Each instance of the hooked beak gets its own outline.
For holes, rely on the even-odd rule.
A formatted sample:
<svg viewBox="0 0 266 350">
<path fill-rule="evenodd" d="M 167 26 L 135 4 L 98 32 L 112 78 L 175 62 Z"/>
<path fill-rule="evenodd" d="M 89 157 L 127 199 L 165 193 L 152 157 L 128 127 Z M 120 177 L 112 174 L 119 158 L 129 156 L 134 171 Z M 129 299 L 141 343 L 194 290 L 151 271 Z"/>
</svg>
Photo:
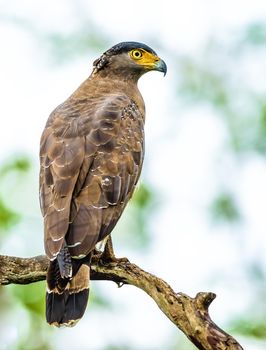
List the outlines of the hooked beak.
<svg viewBox="0 0 266 350">
<path fill-rule="evenodd" d="M 161 72 L 165 73 L 164 74 L 164 76 L 166 75 L 167 71 L 167 66 L 165 62 L 161 59 L 160 60 L 156 62 L 154 66 L 154 70 Z"/>
</svg>

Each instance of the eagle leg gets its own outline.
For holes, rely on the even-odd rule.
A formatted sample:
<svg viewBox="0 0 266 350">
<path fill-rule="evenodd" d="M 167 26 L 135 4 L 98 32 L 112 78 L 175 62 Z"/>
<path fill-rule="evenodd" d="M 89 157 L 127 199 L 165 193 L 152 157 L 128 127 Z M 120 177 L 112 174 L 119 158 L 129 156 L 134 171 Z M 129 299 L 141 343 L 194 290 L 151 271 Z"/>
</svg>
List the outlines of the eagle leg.
<svg viewBox="0 0 266 350">
<path fill-rule="evenodd" d="M 125 257 L 121 258 L 117 258 L 114 253 L 113 245 L 111 235 L 109 235 L 107 241 L 105 245 L 104 251 L 102 252 L 100 256 L 100 260 L 103 264 L 106 263 L 117 263 L 115 264 L 122 262 L 129 262 L 128 258 Z"/>
</svg>

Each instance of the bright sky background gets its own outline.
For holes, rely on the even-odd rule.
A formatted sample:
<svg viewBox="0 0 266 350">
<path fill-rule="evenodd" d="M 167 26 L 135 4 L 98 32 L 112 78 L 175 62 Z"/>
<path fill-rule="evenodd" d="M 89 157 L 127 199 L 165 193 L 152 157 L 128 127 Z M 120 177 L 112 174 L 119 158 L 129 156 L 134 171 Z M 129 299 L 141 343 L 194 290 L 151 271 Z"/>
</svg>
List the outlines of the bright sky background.
<svg viewBox="0 0 266 350">
<path fill-rule="evenodd" d="M 131 259 L 144 268 L 164 278 L 175 290 L 184 292 L 192 296 L 199 291 L 213 290 L 219 295 L 211 308 L 211 316 L 220 325 L 225 324 L 228 314 L 236 314 L 243 309 L 248 299 L 248 282 L 241 276 L 239 251 L 240 237 L 233 237 L 228 227 L 221 228 L 223 235 L 212 235 L 213 228 L 207 220 L 205 213 L 208 202 L 218 185 L 213 169 L 226 136 L 221 121 L 212 117 L 213 111 L 206 109 L 175 110 L 172 105 L 178 102 L 171 74 L 176 68 L 168 52 L 187 53 L 197 53 L 211 35 L 218 33 L 228 33 L 252 21 L 266 19 L 266 1 L 218 1 L 212 0 L 188 1 L 83 1 L 49 0 L 17 0 L 9 1 L 0 0 L 1 17 L 15 17 L 32 21 L 39 30 L 52 29 L 67 33 L 74 29 L 79 18 L 90 18 L 100 30 L 113 38 L 113 43 L 131 40 L 148 42 L 149 38 L 158 41 L 158 47 L 153 47 L 168 64 L 168 74 L 165 78 L 159 73 L 150 73 L 141 79 L 140 88 L 146 102 L 147 114 L 146 134 L 147 142 L 144 176 L 156 188 L 161 196 L 162 205 L 151 226 L 154 237 L 152 251 L 146 256 L 136 253 Z M 0 139 L 0 161 L 19 150 L 32 155 L 37 161 L 40 136 L 49 113 L 69 95 L 90 73 L 93 59 L 100 55 L 88 51 L 87 55 L 60 66 L 54 65 L 46 54 L 41 41 L 37 42 L 25 31 L 6 20 L 0 22 L 1 38 L 0 73 L 1 118 Z M 167 349 L 168 338 L 177 331 L 147 296 L 131 287 L 124 287 L 118 291 L 111 283 L 106 283 L 107 295 L 117 302 L 123 317 L 116 317 L 117 330 L 138 350 L 152 350 Z M 266 165 L 259 159 L 253 159 L 245 168 L 235 174 L 231 184 L 237 188 L 246 217 L 245 232 L 254 232 L 255 236 L 247 240 L 248 246 L 242 247 L 247 254 L 265 254 L 265 209 L 266 187 L 265 181 Z M 90 314 L 88 308 L 86 319 L 73 329 L 61 331 L 66 341 L 64 349 L 72 349 L 72 340 L 74 336 L 77 350 L 88 349 L 81 334 L 90 335 L 93 343 L 89 350 L 99 350 L 108 339 L 116 340 L 117 334 L 108 326 L 114 322 L 111 313 L 104 315 Z M 21 247 L 22 241 L 13 240 L 12 252 L 8 243 L 4 247 L 6 254 L 38 254 L 42 249 L 42 237 L 37 237 L 32 247 Z M 232 285 L 223 285 L 222 281 L 215 283 L 209 279 L 211 274 L 231 276 Z M 246 350 L 264 350 L 266 344 L 248 344 L 245 339 L 238 338 Z M 37 172 L 36 168 L 36 182 L 32 187 L 36 207 L 33 211 L 41 224 L 40 213 L 36 214 L 38 206 Z M 167 47 L 167 52 L 160 51 L 159 42 Z"/>
</svg>

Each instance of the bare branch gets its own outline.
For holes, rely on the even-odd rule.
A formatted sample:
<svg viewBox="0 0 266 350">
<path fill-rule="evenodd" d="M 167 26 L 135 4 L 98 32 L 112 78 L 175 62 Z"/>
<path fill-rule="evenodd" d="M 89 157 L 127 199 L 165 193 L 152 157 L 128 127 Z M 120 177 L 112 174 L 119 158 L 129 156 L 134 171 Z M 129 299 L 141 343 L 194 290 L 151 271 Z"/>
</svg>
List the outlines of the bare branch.
<svg viewBox="0 0 266 350">
<path fill-rule="evenodd" d="M 119 285 L 128 284 L 136 286 L 146 292 L 157 304 L 161 310 L 191 341 L 198 349 L 205 350 L 238 350 L 243 349 L 237 341 L 218 327 L 211 319 L 208 312 L 209 306 L 216 296 L 212 293 L 198 293 L 194 299 L 182 293 L 175 293 L 169 285 L 161 279 L 143 270 L 136 265 L 129 262 L 121 261 L 114 263 L 102 264 L 100 259 L 93 259 L 91 279 L 96 280 L 108 280 L 116 282 Z M 22 284 L 27 284 L 45 279 L 48 266 L 48 259 L 44 256 L 39 256 L 31 258 L 23 258 L 4 256 L 0 256 L 0 285 L 6 285 L 11 283 Z"/>
</svg>

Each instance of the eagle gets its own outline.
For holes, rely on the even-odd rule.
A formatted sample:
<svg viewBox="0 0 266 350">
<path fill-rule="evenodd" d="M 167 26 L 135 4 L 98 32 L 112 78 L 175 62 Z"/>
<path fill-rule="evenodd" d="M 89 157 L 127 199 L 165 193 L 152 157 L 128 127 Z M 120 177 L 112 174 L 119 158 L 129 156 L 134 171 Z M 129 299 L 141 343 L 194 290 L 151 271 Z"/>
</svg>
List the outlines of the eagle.
<svg viewBox="0 0 266 350">
<path fill-rule="evenodd" d="M 44 245 L 46 254 L 50 261 L 47 276 L 46 309 L 46 319 L 49 324 L 57 326 L 73 326 L 84 314 L 89 296 L 90 264 L 95 247 L 100 242 L 105 242 L 115 226 L 133 193 L 140 175 L 144 156 L 144 137 L 145 105 L 137 86 L 138 80 L 144 73 L 154 70 L 166 74 L 167 68 L 165 62 L 159 58 L 155 51 L 143 43 L 135 42 L 122 42 L 110 48 L 94 61 L 91 75 L 75 90 L 71 96 L 51 113 L 42 134 L 40 144 L 40 176 L 39 187 L 40 205 L 44 221 Z M 111 250 L 111 242 L 105 246 Z"/>
</svg>

